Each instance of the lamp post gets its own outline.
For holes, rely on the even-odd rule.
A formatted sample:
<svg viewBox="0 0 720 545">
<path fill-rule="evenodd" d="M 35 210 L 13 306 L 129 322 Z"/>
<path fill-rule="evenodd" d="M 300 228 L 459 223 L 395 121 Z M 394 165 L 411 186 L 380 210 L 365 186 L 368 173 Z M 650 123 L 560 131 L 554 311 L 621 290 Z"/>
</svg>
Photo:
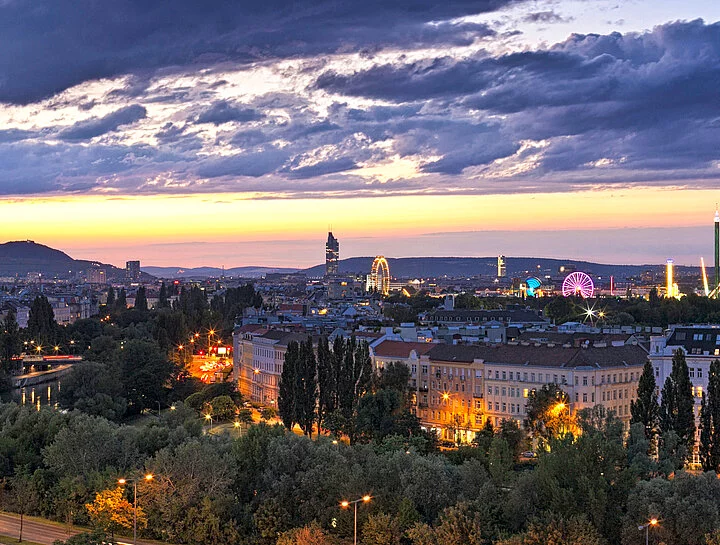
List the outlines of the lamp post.
<svg viewBox="0 0 720 545">
<path fill-rule="evenodd" d="M 134 483 L 133 484 L 134 495 L 133 504 L 133 545 L 137 545 L 137 479 L 128 479 L 122 478 L 118 480 L 119 485 L 124 485 L 130 482 Z M 146 474 L 142 479 L 149 482 L 155 477 L 151 474 Z"/>
<path fill-rule="evenodd" d="M 209 421 L 210 425 L 210 431 L 212 431 L 213 420 L 212 419 L 212 414 L 208 413 L 207 412 L 204 416 L 205 420 Z"/>
<path fill-rule="evenodd" d="M 344 509 L 348 508 L 351 504 L 354 505 L 354 545 L 357 545 L 357 507 L 359 502 L 368 503 L 371 499 L 371 495 L 364 495 L 364 496 L 356 500 L 351 501 L 343 500 L 340 505 Z"/>
<path fill-rule="evenodd" d="M 646 523 L 637 527 L 640 531 L 645 530 L 645 544 L 648 545 L 649 541 L 649 527 L 654 527 L 658 525 L 658 521 L 657 518 L 652 518 Z"/>
</svg>

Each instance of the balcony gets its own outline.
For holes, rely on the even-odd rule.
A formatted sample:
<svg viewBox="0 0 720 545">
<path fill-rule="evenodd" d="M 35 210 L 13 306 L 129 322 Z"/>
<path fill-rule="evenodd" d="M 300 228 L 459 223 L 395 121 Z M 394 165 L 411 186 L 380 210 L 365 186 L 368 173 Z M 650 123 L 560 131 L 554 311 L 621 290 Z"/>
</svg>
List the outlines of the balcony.
<svg viewBox="0 0 720 545">
<path fill-rule="evenodd" d="M 479 393 L 475 392 L 477 393 L 473 393 L 473 398 L 478 399 L 482 399 L 484 398 L 484 394 L 483 393 Z"/>
</svg>

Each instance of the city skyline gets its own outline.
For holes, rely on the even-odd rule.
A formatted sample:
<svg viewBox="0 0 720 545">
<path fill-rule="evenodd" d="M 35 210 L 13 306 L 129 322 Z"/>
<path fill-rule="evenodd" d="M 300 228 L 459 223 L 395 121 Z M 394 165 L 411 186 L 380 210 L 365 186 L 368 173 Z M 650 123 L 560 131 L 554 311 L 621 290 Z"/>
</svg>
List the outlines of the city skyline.
<svg viewBox="0 0 720 545">
<path fill-rule="evenodd" d="M 97 259 L 119 265 L 132 258 L 156 266 L 310 266 L 323 262 L 322 242 L 329 223 L 342 243 L 343 257 L 381 254 L 394 257 L 523 255 L 633 264 L 674 262 L 687 266 L 712 261 L 711 217 L 720 195 L 720 107 L 716 94 L 720 69 L 720 6 L 711 1 L 661 2 L 458 0 L 441 4 L 423 0 L 411 11 L 403 2 L 357 5 L 332 1 L 295 0 L 245 13 L 231 2 L 200 8 L 188 1 L 132 11 L 124 4 L 101 10 L 45 0 L 47 8 L 33 11 L 11 1 L 0 6 L 6 32 L 0 35 L 0 46 L 11 53 L 0 64 L 0 226 L 6 240 L 32 240 L 67 251 L 72 257 Z"/>
</svg>

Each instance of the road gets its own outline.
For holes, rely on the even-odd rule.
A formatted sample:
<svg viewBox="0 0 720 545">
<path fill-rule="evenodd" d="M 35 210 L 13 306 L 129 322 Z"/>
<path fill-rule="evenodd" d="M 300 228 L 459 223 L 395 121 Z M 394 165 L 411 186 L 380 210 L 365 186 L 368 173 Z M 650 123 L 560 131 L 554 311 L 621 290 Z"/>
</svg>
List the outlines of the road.
<svg viewBox="0 0 720 545">
<path fill-rule="evenodd" d="M 70 535 L 74 535 L 88 530 L 85 528 L 73 526 L 70 530 L 67 526 L 58 525 L 58 523 L 47 522 L 35 517 L 25 517 L 23 523 L 23 539 L 45 545 L 52 545 L 54 541 L 58 540 L 65 541 Z M 20 520 L 18 515 L 2 512 L 0 512 L 0 534 L 16 538 L 16 540 L 19 535 Z M 132 537 L 128 538 L 119 538 L 116 542 L 120 545 L 132 545 Z M 157 545 L 158 542 L 153 542 L 142 540 L 137 540 L 138 545 Z"/>
</svg>

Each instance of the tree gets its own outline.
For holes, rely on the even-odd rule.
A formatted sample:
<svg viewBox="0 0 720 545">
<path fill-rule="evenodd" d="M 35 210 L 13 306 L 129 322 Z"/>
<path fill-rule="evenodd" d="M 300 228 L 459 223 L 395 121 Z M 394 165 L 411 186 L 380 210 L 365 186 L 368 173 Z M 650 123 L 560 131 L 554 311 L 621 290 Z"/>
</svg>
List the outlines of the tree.
<svg viewBox="0 0 720 545">
<path fill-rule="evenodd" d="M 278 409 L 280 418 L 287 429 L 291 430 L 296 422 L 297 411 L 296 407 L 297 401 L 297 396 L 296 391 L 297 387 L 300 352 L 300 346 L 297 342 L 293 341 L 289 343 L 285 354 L 283 368 L 280 379 L 278 401 Z"/>
<path fill-rule="evenodd" d="M 51 305 L 45 296 L 39 295 L 33 301 L 30 308 L 27 328 L 26 332 L 30 339 L 35 340 L 37 346 L 42 346 L 54 342 L 56 334 L 56 325 L 54 317 L 54 312 Z"/>
<path fill-rule="evenodd" d="M 122 350 L 119 351 L 119 362 L 124 389 L 124 396 L 128 401 L 128 410 L 132 413 L 139 413 L 146 408 L 157 407 L 157 403 L 163 401 L 167 393 L 166 388 L 175 370 L 174 366 L 154 341 L 134 339 L 125 342 Z"/>
<path fill-rule="evenodd" d="M 170 308 L 170 305 L 167 288 L 164 282 L 162 282 L 159 292 L 158 301 L 158 309 Z"/>
<path fill-rule="evenodd" d="M 570 398 L 557 384 L 549 384 L 544 386 L 539 390 L 533 390 L 529 393 L 526 416 L 526 426 L 533 434 L 542 448 L 547 448 L 551 439 L 558 438 L 563 436 L 574 429 L 574 424 L 570 409 Z"/>
<path fill-rule="evenodd" d="M 96 493 L 95 500 L 91 503 L 85 505 L 89 515 L 95 527 L 101 529 L 112 536 L 122 528 L 129 529 L 133 528 L 133 520 L 134 512 L 133 505 L 124 498 L 124 490 L 121 486 L 116 488 L 104 490 Z M 137 507 L 136 516 L 138 525 L 142 527 L 146 525 L 147 519 L 142 508 Z"/>
<path fill-rule="evenodd" d="M 247 408 L 243 408 L 238 411 L 238 421 L 243 424 L 248 425 L 252 424 L 253 420 L 252 411 Z"/>
<path fill-rule="evenodd" d="M 144 286 L 140 286 L 137 290 L 135 298 L 134 309 L 142 311 L 148 311 L 148 303 L 146 293 L 146 289 Z"/>
<path fill-rule="evenodd" d="M 123 311 L 127 309 L 127 301 L 125 289 L 121 288 L 118 293 L 114 305 L 114 309 L 118 311 Z"/>
<path fill-rule="evenodd" d="M 283 533 L 279 537 L 277 541 L 277 545 L 332 545 L 338 542 L 336 539 L 329 535 L 316 524 L 293 529 Z"/>
<path fill-rule="evenodd" d="M 39 501 L 39 496 L 29 474 L 19 470 L 11 480 L 12 498 L 12 507 L 20 516 L 19 536 L 18 541 L 23 542 L 23 534 L 24 516 L 33 510 L 37 505 Z"/>
<path fill-rule="evenodd" d="M 382 514 L 370 515 L 362 527 L 362 543 L 365 545 L 400 545 L 402 536 L 402 531 L 398 520 L 390 515 Z"/>
<path fill-rule="evenodd" d="M 318 426 L 318 430 L 322 426 L 325 416 L 336 410 L 337 390 L 337 386 L 333 369 L 333 354 L 330 350 L 327 337 L 323 337 L 318 341 L 317 354 L 317 372 L 318 394 L 318 406 L 317 410 Z"/>
<path fill-rule="evenodd" d="M 299 348 L 298 369 L 296 377 L 296 386 L 295 390 L 296 398 L 295 408 L 296 412 L 295 419 L 299 424 L 305 435 L 311 435 L 316 416 L 317 396 L 317 364 L 313 348 L 312 338 L 308 337 L 307 341 L 300 344 Z"/>
<path fill-rule="evenodd" d="M 631 424 L 638 423 L 642 423 L 647 438 L 651 440 L 655 437 L 658 422 L 659 410 L 656 381 L 654 375 L 654 370 L 649 360 L 645 364 L 639 380 L 637 392 L 637 399 L 631 402 Z"/>
<path fill-rule="evenodd" d="M 567 519 L 558 516 L 550 515 L 549 519 L 533 521 L 529 526 L 527 531 L 522 534 L 497 542 L 497 545 L 603 545 L 605 541 L 595 527 L 583 516 L 578 516 Z"/>
<path fill-rule="evenodd" d="M 109 309 L 113 309 L 115 305 L 116 301 L 116 296 L 114 288 L 111 285 L 108 289 L 106 300 L 106 307 Z"/>
<path fill-rule="evenodd" d="M 208 403 L 210 407 L 211 414 L 219 421 L 225 421 L 231 419 L 234 415 L 237 409 L 237 408 L 231 397 L 226 395 L 222 395 L 212 399 Z"/>
<path fill-rule="evenodd" d="M 666 380 L 662 392 L 662 398 L 660 408 L 660 427 L 663 433 L 674 431 L 691 454 L 694 445 L 695 437 L 694 401 L 692 393 L 692 387 L 689 377 L 689 372 L 683 349 L 679 347 L 673 356 L 671 373 Z"/>
<path fill-rule="evenodd" d="M 701 462 L 704 469 L 708 471 L 717 471 L 720 466 L 720 360 L 715 360 L 710 364 L 707 392 L 703 392 L 700 417 L 700 426 L 701 430 L 699 446 Z"/>
<path fill-rule="evenodd" d="M 272 407 L 265 407 L 260 410 L 260 416 L 261 420 L 266 421 L 272 420 L 273 419 L 277 417 L 277 410 Z"/>
<path fill-rule="evenodd" d="M 0 372 L 12 373 L 17 370 L 15 365 L 12 358 L 20 354 L 21 346 L 21 342 L 19 328 L 14 310 L 10 309 L 6 317 L 0 325 Z"/>
</svg>

